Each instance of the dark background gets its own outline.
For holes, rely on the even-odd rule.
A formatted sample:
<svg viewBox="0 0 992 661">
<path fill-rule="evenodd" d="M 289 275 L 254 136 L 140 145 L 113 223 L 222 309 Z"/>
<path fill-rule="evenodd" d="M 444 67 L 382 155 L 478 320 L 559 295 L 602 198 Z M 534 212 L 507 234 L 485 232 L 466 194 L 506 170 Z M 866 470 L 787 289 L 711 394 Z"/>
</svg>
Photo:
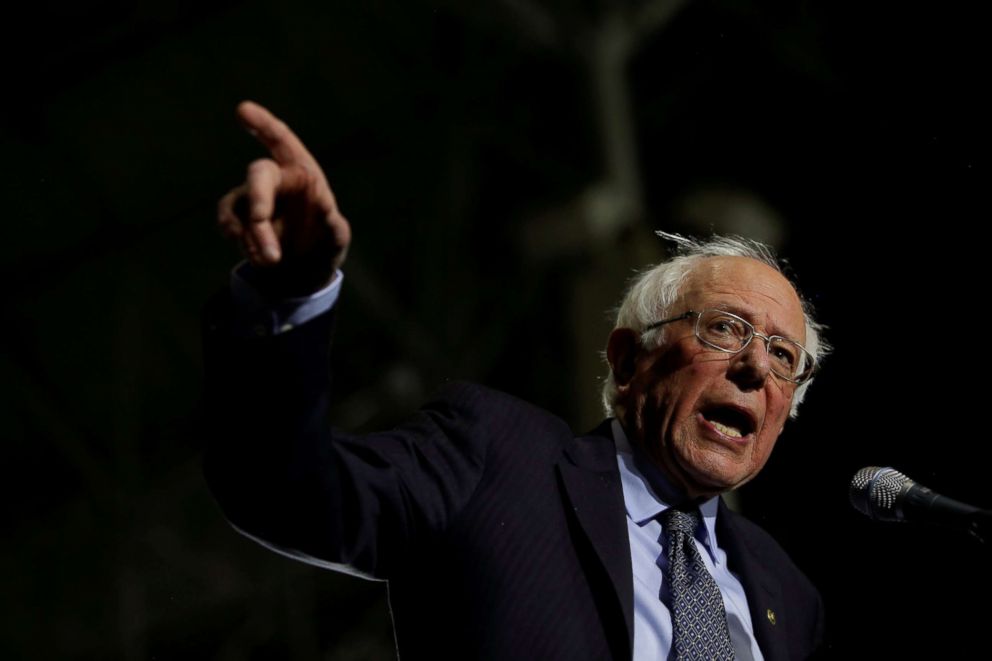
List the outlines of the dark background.
<svg viewBox="0 0 992 661">
<path fill-rule="evenodd" d="M 606 315 L 630 274 L 665 255 L 652 230 L 737 232 L 772 242 L 788 257 L 836 348 L 762 476 L 741 491 L 738 505 L 777 537 L 825 594 L 836 657 L 971 654 L 988 640 L 989 549 L 957 533 L 869 522 L 847 506 L 846 483 L 864 465 L 893 465 L 936 491 L 991 507 L 985 487 L 988 243 L 987 35 L 974 6 L 720 0 L 677 2 L 381 0 L 374 2 L 161 2 L 139 8 L 123 2 L 24 5 L 5 16 L 2 124 L 3 284 L 0 422 L 3 430 L 0 657 L 6 658 L 127 659 L 380 659 L 393 655 L 384 587 L 295 564 L 242 539 L 227 526 L 203 485 L 192 422 L 201 387 L 198 313 L 238 257 L 213 228 L 214 202 L 263 151 L 233 121 L 236 101 L 256 98 L 293 125 L 324 165 L 355 232 L 336 338 L 339 425 L 359 429 L 387 425 L 413 409 L 444 378 L 470 378 L 513 392 L 555 411 L 580 430 L 598 423 L 599 353 L 609 328 Z"/>
</svg>

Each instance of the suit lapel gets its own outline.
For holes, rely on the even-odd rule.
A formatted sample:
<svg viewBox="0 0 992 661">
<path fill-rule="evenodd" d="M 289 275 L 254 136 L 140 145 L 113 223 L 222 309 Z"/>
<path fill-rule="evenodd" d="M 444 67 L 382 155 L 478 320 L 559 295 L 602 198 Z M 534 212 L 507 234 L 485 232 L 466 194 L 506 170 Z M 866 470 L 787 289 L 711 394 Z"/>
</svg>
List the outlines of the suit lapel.
<svg viewBox="0 0 992 661">
<path fill-rule="evenodd" d="M 622 658 L 631 658 L 633 638 L 633 576 L 624 502 L 614 443 L 608 419 L 587 436 L 577 438 L 566 450 L 558 466 L 566 502 L 607 574 L 622 613 L 627 635 L 627 646 Z"/>
<path fill-rule="evenodd" d="M 790 658 L 784 631 L 779 631 L 780 625 L 776 625 L 777 617 L 783 616 L 781 585 L 777 578 L 764 563 L 762 557 L 748 546 L 747 534 L 737 523 L 736 516 L 720 498 L 717 520 L 717 542 L 726 552 L 730 568 L 738 576 L 745 591 L 755 637 L 764 658 L 770 661 Z"/>
</svg>

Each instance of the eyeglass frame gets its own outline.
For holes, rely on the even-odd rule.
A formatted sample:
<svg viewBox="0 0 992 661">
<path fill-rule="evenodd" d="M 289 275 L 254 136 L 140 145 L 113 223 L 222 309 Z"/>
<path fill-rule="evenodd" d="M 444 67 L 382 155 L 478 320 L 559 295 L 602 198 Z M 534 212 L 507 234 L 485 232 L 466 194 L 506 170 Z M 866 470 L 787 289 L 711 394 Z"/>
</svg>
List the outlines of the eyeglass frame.
<svg viewBox="0 0 992 661">
<path fill-rule="evenodd" d="M 773 339 L 781 339 L 793 344 L 799 348 L 807 357 L 810 362 L 808 376 L 800 381 L 795 378 L 783 375 L 771 368 L 770 371 L 776 376 L 797 385 L 808 383 L 813 377 L 817 368 L 817 362 L 813 354 L 796 341 L 784 336 L 778 335 L 769 336 L 758 332 L 752 323 L 737 315 L 717 308 L 708 308 L 701 311 L 690 310 L 678 316 L 655 322 L 646 326 L 642 332 L 648 332 L 666 324 L 690 318 L 695 315 L 696 321 L 693 327 L 694 333 L 697 339 L 706 346 L 728 354 L 736 354 L 745 350 L 756 336 L 764 340 L 766 345 L 766 351 L 770 353 L 770 344 Z M 735 350 L 722 348 L 707 341 L 700 336 L 698 326 L 702 315 L 707 312 L 717 312 L 740 321 L 750 330 L 750 336 L 739 349 Z"/>
</svg>

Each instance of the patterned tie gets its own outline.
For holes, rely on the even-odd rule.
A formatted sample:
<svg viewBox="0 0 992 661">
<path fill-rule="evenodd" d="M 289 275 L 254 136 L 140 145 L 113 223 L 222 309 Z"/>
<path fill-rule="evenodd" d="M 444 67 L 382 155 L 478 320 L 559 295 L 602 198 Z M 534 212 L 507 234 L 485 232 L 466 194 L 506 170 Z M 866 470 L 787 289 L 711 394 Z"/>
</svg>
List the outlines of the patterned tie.
<svg viewBox="0 0 992 661">
<path fill-rule="evenodd" d="M 673 629 L 673 647 L 677 661 L 693 661 L 734 660 L 734 651 L 730 638 L 722 596 L 716 582 L 707 570 L 694 542 L 694 535 L 700 521 L 698 511 L 684 512 L 670 507 L 664 514 L 666 530 Z"/>
</svg>

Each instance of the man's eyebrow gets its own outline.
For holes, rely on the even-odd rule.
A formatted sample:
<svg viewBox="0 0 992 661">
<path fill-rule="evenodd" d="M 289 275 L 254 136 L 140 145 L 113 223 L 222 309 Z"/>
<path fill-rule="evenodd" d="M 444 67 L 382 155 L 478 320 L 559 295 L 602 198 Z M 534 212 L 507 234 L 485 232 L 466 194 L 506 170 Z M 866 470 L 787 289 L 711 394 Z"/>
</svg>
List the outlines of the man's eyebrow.
<svg viewBox="0 0 992 661">
<path fill-rule="evenodd" d="M 712 305 L 712 309 L 716 309 L 722 311 L 729 312 L 741 317 L 750 322 L 753 323 L 752 311 L 735 304 L 729 303 L 717 303 Z"/>
</svg>

